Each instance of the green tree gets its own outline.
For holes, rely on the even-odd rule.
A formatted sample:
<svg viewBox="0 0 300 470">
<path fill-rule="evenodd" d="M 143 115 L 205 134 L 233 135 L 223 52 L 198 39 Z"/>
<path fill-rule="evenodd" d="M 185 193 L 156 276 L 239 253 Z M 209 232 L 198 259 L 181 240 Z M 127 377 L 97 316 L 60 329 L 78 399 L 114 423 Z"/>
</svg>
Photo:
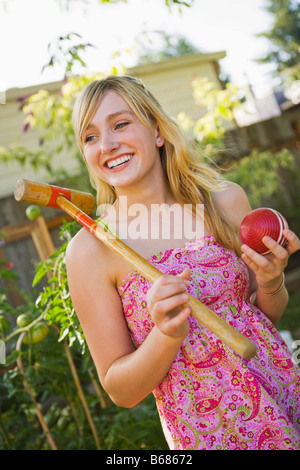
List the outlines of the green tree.
<svg viewBox="0 0 300 470">
<path fill-rule="evenodd" d="M 270 50 L 265 57 L 256 60 L 260 63 L 274 63 L 278 72 L 288 73 L 292 79 L 300 78 L 300 4 L 298 0 L 267 0 L 266 10 L 273 16 L 273 24 L 270 30 L 262 33 L 257 36 L 263 37 L 269 40 L 271 44 Z"/>
</svg>

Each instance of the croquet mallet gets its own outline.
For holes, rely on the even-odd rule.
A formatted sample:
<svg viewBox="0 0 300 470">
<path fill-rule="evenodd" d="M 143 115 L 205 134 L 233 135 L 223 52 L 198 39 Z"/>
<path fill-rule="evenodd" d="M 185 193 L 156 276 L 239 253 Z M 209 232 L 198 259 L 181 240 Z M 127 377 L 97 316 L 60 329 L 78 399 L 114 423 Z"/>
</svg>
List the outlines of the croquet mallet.
<svg viewBox="0 0 300 470">
<path fill-rule="evenodd" d="M 118 236 L 114 236 L 106 225 L 98 221 L 93 220 L 88 214 L 92 213 L 95 202 L 92 194 L 80 191 L 58 187 L 58 186 L 21 179 L 16 183 L 14 195 L 17 201 L 62 209 L 89 231 L 93 235 L 100 240 L 117 254 L 150 282 L 154 283 L 163 273 L 153 266 L 136 252 L 125 244 Z M 257 351 L 256 345 L 246 337 L 236 330 L 229 324 L 206 306 L 189 294 L 189 298 L 188 303 L 192 311 L 192 315 L 198 322 L 206 327 L 227 345 L 231 348 L 244 359 L 249 359 L 255 355 Z"/>
</svg>

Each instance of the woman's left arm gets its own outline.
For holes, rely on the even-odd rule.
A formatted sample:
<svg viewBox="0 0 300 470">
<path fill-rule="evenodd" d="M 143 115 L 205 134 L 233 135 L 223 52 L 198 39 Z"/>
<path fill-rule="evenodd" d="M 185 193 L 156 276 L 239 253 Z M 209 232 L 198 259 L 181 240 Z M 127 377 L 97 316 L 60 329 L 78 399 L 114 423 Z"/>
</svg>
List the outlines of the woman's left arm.
<svg viewBox="0 0 300 470">
<path fill-rule="evenodd" d="M 282 247 L 269 237 L 263 239 L 264 244 L 271 250 L 271 254 L 263 256 L 256 252 L 246 245 L 241 245 L 242 257 L 248 268 L 250 276 L 250 290 L 252 294 L 256 296 L 254 302 L 257 306 L 274 324 L 279 320 L 287 305 L 288 301 L 288 294 L 284 282 L 284 270 L 287 265 L 289 256 L 300 249 L 300 241 L 296 234 L 290 230 L 284 230 L 284 235 L 288 241 L 286 246 Z M 235 225 L 238 231 L 244 217 L 252 210 L 247 196 L 244 191 L 239 185 L 229 182 L 225 190 L 212 194 L 215 203 L 218 208 L 229 221 Z"/>
</svg>

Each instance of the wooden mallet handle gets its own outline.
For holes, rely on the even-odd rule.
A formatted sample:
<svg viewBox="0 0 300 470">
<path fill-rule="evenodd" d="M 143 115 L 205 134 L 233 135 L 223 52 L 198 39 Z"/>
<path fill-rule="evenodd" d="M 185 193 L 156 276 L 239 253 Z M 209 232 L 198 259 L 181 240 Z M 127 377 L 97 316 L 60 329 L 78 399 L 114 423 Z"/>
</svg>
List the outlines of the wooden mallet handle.
<svg viewBox="0 0 300 470">
<path fill-rule="evenodd" d="M 115 236 L 104 226 L 96 222 L 69 200 L 62 193 L 57 196 L 55 204 L 76 220 L 92 234 L 115 252 L 150 282 L 154 283 L 163 273 L 156 268 L 125 244 L 122 240 Z M 200 323 L 206 327 L 227 345 L 233 349 L 238 354 L 245 359 L 249 359 L 255 355 L 257 351 L 256 345 L 248 339 L 215 313 L 195 298 L 189 295 L 188 303 L 192 310 L 192 314 Z M 34 199 L 31 193 L 31 203 L 39 204 L 40 197 Z M 29 202 L 24 195 L 20 200 L 24 202 Z M 35 183 L 36 194 L 39 183 Z M 44 190 L 43 184 L 41 187 Z"/>
</svg>

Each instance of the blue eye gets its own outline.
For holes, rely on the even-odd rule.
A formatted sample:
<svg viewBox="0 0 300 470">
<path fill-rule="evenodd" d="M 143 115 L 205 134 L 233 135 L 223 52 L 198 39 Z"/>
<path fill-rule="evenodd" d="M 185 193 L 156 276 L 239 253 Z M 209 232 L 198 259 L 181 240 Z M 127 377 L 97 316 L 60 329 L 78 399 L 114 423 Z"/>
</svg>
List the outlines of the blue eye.
<svg viewBox="0 0 300 470">
<path fill-rule="evenodd" d="M 128 121 L 124 121 L 124 122 L 117 123 L 115 127 L 117 129 L 123 128 L 124 127 L 130 123 Z"/>
<path fill-rule="evenodd" d="M 89 135 L 85 137 L 84 142 L 85 143 L 87 143 L 93 141 L 95 137 L 95 135 Z"/>
</svg>

